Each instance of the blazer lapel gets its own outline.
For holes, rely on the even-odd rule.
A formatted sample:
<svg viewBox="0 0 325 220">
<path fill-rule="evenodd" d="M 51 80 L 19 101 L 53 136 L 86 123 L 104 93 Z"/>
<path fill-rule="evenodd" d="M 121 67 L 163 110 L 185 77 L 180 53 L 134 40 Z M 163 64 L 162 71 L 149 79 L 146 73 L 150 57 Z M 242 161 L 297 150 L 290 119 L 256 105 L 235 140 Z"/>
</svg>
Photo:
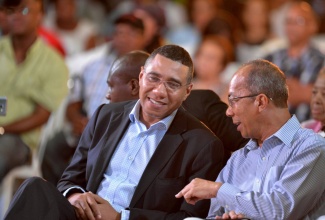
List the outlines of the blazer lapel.
<svg viewBox="0 0 325 220">
<path fill-rule="evenodd" d="M 187 128 L 187 120 L 184 113 L 182 108 L 180 108 L 177 113 L 172 123 L 161 141 L 157 147 L 155 152 L 149 162 L 142 176 L 136 189 L 130 204 L 130 207 L 134 207 L 136 203 L 146 191 L 149 186 L 171 158 L 174 153 L 178 148 L 181 143 L 182 143 L 183 139 L 181 135 Z"/>
<path fill-rule="evenodd" d="M 105 132 L 104 137 L 98 144 L 99 146 L 103 146 L 100 153 L 98 158 L 96 159 L 95 166 L 94 170 L 91 175 L 88 182 L 89 184 L 89 189 L 96 190 L 102 180 L 104 172 L 105 172 L 112 157 L 112 156 L 116 149 L 119 142 L 125 133 L 130 122 L 129 118 L 129 114 L 134 106 L 135 102 L 132 102 L 124 106 L 124 112 L 113 112 L 112 115 L 113 120 L 110 123 Z M 102 120 L 106 120 L 103 117 Z"/>
</svg>

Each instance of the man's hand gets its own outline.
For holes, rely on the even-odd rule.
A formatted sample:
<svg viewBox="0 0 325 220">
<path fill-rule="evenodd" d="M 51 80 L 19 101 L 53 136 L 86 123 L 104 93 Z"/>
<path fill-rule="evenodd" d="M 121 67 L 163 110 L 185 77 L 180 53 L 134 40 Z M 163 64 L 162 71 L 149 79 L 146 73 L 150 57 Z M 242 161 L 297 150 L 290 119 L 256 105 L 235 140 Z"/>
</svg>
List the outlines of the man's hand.
<svg viewBox="0 0 325 220">
<path fill-rule="evenodd" d="M 116 212 L 114 208 L 113 208 L 109 202 L 97 195 L 94 195 L 95 201 L 97 202 L 99 210 L 101 214 L 102 219 L 106 220 L 120 220 L 121 218 L 121 217 L 120 213 Z"/>
<path fill-rule="evenodd" d="M 246 217 L 242 214 L 237 214 L 233 211 L 228 212 L 230 213 L 225 213 L 221 216 L 217 216 L 216 219 L 241 219 Z"/>
<path fill-rule="evenodd" d="M 176 193 L 175 197 L 178 198 L 184 197 L 187 203 L 194 205 L 197 201 L 204 199 L 210 199 L 216 197 L 218 191 L 222 184 L 222 183 L 218 182 L 215 182 L 197 178 L 195 178 L 177 194 Z"/>
<path fill-rule="evenodd" d="M 69 202 L 74 206 L 78 219 L 85 220 L 97 220 L 101 219 L 106 220 L 119 220 L 120 218 L 120 214 L 110 205 L 108 201 L 105 200 L 99 196 L 90 192 L 85 192 L 87 193 L 77 193 L 71 194 L 68 198 Z"/>
</svg>

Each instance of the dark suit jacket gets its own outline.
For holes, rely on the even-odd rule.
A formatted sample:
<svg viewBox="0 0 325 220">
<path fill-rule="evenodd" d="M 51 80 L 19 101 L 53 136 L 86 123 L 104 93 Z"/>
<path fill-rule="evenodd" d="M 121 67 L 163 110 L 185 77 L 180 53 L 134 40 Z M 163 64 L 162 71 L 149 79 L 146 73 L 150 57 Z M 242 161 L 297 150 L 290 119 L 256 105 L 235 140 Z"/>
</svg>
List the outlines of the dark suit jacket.
<svg viewBox="0 0 325 220">
<path fill-rule="evenodd" d="M 242 138 L 241 133 L 237 130 L 237 126 L 233 124 L 232 119 L 226 115 L 226 111 L 228 107 L 227 103 L 222 102 L 217 94 L 210 90 L 192 90 L 190 94 L 187 99 L 183 103 L 183 107 L 193 115 L 209 127 L 215 134 L 223 143 L 225 155 L 224 156 L 225 164 L 230 156 L 232 151 L 234 151 L 244 146 L 248 141 L 248 139 Z"/>
<path fill-rule="evenodd" d="M 176 199 L 175 194 L 177 193 L 194 178 L 198 177 L 214 181 L 222 167 L 223 149 L 222 142 L 196 118 L 188 113 L 181 107 L 178 111 L 170 127 L 156 149 L 143 174 L 137 187 L 129 207 L 130 213 L 130 219 L 152 220 L 157 219 L 172 219 L 179 220 L 189 216 L 206 217 L 209 209 L 210 201 L 206 200 L 198 202 L 195 206 L 187 204 L 184 199 Z M 67 168 L 58 184 L 58 189 L 62 192 L 69 188 L 77 185 L 89 191 L 96 192 L 103 177 L 103 175 L 116 148 L 130 122 L 128 115 L 134 106 L 136 101 L 130 101 L 128 102 L 116 103 L 101 105 L 90 120 L 83 134 L 70 164 Z"/>
</svg>

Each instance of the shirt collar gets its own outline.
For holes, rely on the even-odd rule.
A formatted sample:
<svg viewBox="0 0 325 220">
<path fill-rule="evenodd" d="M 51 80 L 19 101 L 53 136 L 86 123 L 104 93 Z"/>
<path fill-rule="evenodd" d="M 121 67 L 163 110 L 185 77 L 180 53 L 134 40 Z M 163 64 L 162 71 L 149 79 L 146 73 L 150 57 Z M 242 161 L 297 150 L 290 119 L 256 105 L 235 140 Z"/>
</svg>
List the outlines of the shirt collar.
<svg viewBox="0 0 325 220">
<path fill-rule="evenodd" d="M 294 114 L 279 130 L 270 137 L 274 136 L 281 140 L 286 146 L 291 147 L 291 143 L 296 133 L 301 127 L 299 122 L 296 116 Z"/>
<path fill-rule="evenodd" d="M 133 108 L 130 113 L 129 116 L 131 122 L 134 123 L 134 122 L 138 123 L 140 122 L 139 117 L 140 108 L 141 108 L 140 100 L 138 100 Z M 153 125 L 158 124 L 163 124 L 166 130 L 169 128 L 176 114 L 178 109 L 177 109 L 174 111 L 168 116 Z M 151 126 L 153 126 L 152 124 Z"/>
<path fill-rule="evenodd" d="M 291 143 L 296 133 L 301 127 L 299 122 L 296 116 L 294 114 L 280 129 L 268 138 L 265 140 L 268 140 L 274 137 L 276 137 L 288 147 L 292 147 Z M 251 150 L 258 148 L 258 145 L 256 141 L 257 140 L 251 139 L 250 140 L 246 145 L 244 149 L 245 155 Z"/>
</svg>

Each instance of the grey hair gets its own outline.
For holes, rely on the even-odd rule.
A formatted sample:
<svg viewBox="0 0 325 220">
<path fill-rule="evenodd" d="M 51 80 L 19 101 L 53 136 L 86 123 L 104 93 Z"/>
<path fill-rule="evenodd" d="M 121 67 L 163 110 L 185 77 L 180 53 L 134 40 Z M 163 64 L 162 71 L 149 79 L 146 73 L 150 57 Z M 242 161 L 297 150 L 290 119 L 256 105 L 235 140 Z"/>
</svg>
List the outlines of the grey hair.
<svg viewBox="0 0 325 220">
<path fill-rule="evenodd" d="M 242 65 L 241 69 L 245 67 L 249 67 L 249 72 L 245 82 L 248 89 L 252 94 L 258 94 L 262 93 L 264 94 L 273 101 L 275 106 L 282 108 L 288 108 L 287 100 L 288 102 L 288 87 L 286 83 L 286 79 L 285 74 L 281 71 L 279 67 L 272 63 L 266 60 L 260 59 L 256 59 L 258 60 L 253 60 L 246 63 Z"/>
</svg>

